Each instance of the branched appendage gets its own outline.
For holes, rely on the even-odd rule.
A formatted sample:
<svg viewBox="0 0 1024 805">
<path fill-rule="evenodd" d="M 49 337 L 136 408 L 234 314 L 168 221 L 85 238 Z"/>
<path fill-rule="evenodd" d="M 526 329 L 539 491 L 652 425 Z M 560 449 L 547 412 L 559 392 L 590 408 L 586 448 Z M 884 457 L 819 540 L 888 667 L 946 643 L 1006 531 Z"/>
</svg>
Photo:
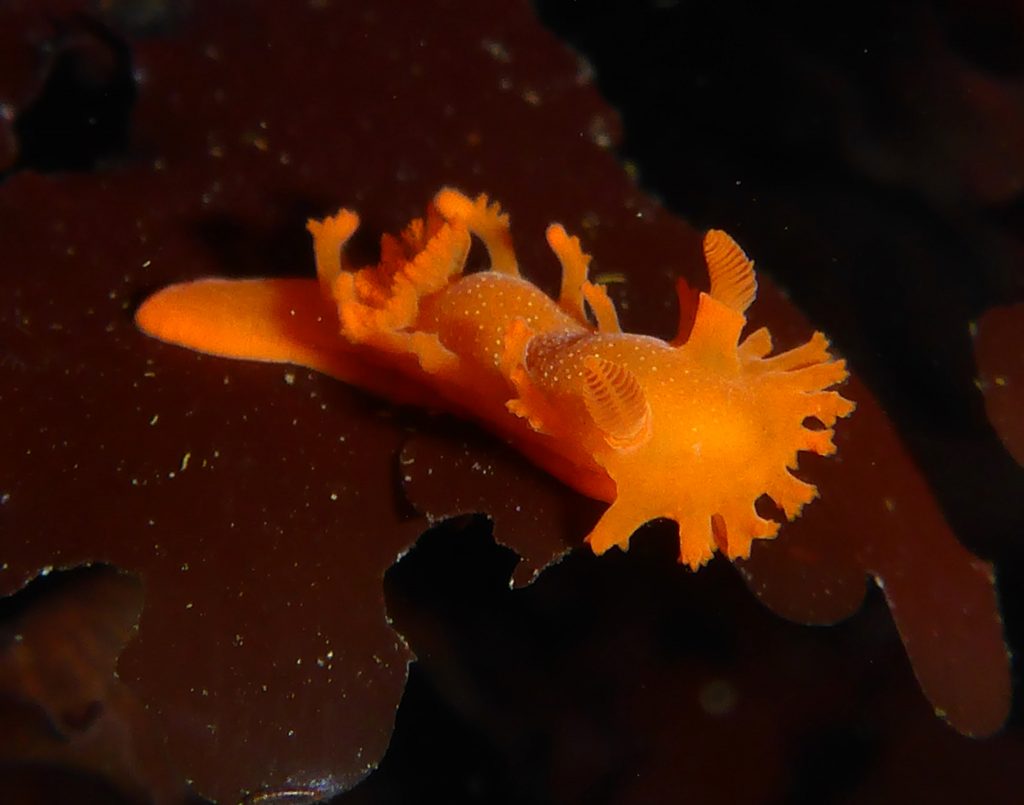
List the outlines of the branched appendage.
<svg viewBox="0 0 1024 805">
<path fill-rule="evenodd" d="M 434 206 L 449 223 L 466 227 L 468 231 L 480 238 L 488 252 L 491 264 L 490 270 L 500 273 L 515 276 L 519 275 L 518 265 L 512 242 L 508 216 L 502 213 L 498 203 L 489 204 L 486 195 L 481 194 L 474 200 L 451 188 L 443 188 L 434 198 Z"/>
<path fill-rule="evenodd" d="M 586 281 L 582 288 L 583 294 L 593 313 L 597 325 L 596 330 L 601 333 L 621 333 L 622 331 L 619 323 L 617 311 L 605 287 Z"/>
<path fill-rule="evenodd" d="M 569 235 L 560 224 L 553 224 L 546 230 L 546 237 L 550 247 L 558 259 L 562 268 L 561 290 L 558 302 L 560 308 L 582 325 L 593 329 L 586 315 L 585 303 L 589 305 L 594 315 L 597 331 L 603 333 L 617 333 L 621 331 L 615 306 L 604 287 L 590 282 L 587 273 L 592 256 L 583 251 L 578 237 Z"/>
<path fill-rule="evenodd" d="M 746 375 L 758 402 L 762 428 L 769 436 L 750 466 L 756 469 L 746 487 L 738 481 L 733 486 L 727 502 L 718 512 L 724 525 L 719 541 L 729 559 L 747 558 L 753 539 L 773 536 L 779 525 L 756 515 L 752 502 L 765 493 L 778 505 L 789 521 L 796 519 L 806 505 L 818 495 L 817 487 L 799 479 L 790 471 L 797 468 L 799 452 L 810 452 L 823 456 L 835 454 L 833 426 L 838 418 L 850 416 L 856 405 L 831 388 L 848 378 L 846 361 L 832 357 L 827 339 L 819 332 L 799 347 L 772 357 L 763 357 L 771 347 L 767 331 L 758 330 L 740 345 L 742 371 Z M 807 419 L 817 420 L 821 427 L 807 427 Z"/>
<path fill-rule="evenodd" d="M 740 343 L 738 350 L 741 363 L 747 363 L 756 359 L 764 358 L 772 351 L 773 343 L 770 333 L 766 327 L 762 327 L 749 335 Z"/>
<path fill-rule="evenodd" d="M 343 247 L 358 225 L 358 216 L 344 209 L 335 216 L 319 221 L 309 221 L 308 228 L 314 239 L 314 249 L 321 286 L 337 306 L 341 335 L 352 343 L 367 346 L 390 353 L 415 355 L 422 369 L 429 374 L 453 370 L 457 364 L 457 357 L 441 344 L 436 334 L 413 331 L 418 316 L 420 299 L 443 289 L 463 269 L 470 245 L 469 232 L 465 225 L 447 223 L 433 210 L 428 210 L 428 220 L 416 219 L 397 237 L 385 235 L 382 239 L 380 264 L 350 271 L 343 263 Z"/>
<path fill-rule="evenodd" d="M 546 411 L 547 405 L 542 393 L 535 386 L 530 378 L 526 364 L 526 351 L 535 333 L 523 319 L 516 319 L 506 334 L 499 370 L 508 381 L 514 391 L 514 395 L 506 404 L 506 408 L 516 416 L 526 419 L 533 430 L 543 434 L 548 432 Z"/>
<path fill-rule="evenodd" d="M 561 224 L 551 224 L 546 231 L 546 238 L 550 247 L 558 259 L 562 270 L 561 288 L 558 303 L 562 310 L 582 325 L 589 326 L 584 305 L 583 285 L 587 283 L 588 266 L 592 258 L 583 251 L 578 238 L 569 235 Z"/>
<path fill-rule="evenodd" d="M 314 252 L 318 278 L 323 293 L 328 299 L 332 298 L 332 288 L 339 275 L 348 268 L 342 264 L 343 248 L 359 225 L 359 216 L 351 211 L 342 209 L 335 215 L 319 221 L 312 219 L 307 222 L 307 229 L 314 239 Z"/>
</svg>

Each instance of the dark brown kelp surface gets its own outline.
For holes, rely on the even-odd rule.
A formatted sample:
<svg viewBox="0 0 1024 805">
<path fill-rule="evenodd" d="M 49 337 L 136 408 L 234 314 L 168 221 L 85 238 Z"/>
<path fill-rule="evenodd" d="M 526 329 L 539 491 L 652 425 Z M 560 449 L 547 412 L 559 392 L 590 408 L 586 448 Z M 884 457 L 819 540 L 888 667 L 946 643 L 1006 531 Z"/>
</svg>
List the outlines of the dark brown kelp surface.
<svg viewBox="0 0 1024 805">
<path fill-rule="evenodd" d="M 814 326 L 771 283 L 786 262 L 721 195 L 703 212 L 741 241 L 764 271 L 751 325 L 769 324 L 781 349 L 822 327 L 866 374 L 848 386 L 859 410 L 839 427 L 836 459 L 800 462 L 823 496 L 739 569 L 753 592 L 790 624 L 759 607 L 724 561 L 696 575 L 676 566 L 664 526 L 643 528 L 631 553 L 595 558 L 582 549 L 540 573 L 577 546 L 601 507 L 568 491 L 472 425 L 400 408 L 306 371 L 207 358 L 144 339 L 130 317 L 148 291 L 197 276 L 311 276 L 306 217 L 349 205 L 363 216 L 355 257 L 373 258 L 377 234 L 400 227 L 444 184 L 493 195 L 508 210 L 527 275 L 553 290 L 557 265 L 543 244 L 543 226 L 559 219 L 595 254 L 595 272 L 623 272 L 611 288 L 627 328 L 664 336 L 675 332 L 674 277 L 702 282 L 698 233 L 639 190 L 613 151 L 619 124 L 582 63 L 539 24 L 526 3 L 504 6 L 499 19 L 483 5 L 455 1 L 435 4 L 389 3 L 219 3 L 9 3 L 0 10 L 0 438 L 0 592 L 8 596 L 0 622 L 0 718 L 17 728 L 0 757 L 9 793 L 46 790 L 40 766 L 87 796 L 180 801 L 194 794 L 227 802 L 263 789 L 320 799 L 350 787 L 376 767 L 388 747 L 411 659 L 420 659 L 385 766 L 342 799 L 411 802 L 416 796 L 540 798 L 642 802 L 677 793 L 714 802 L 847 792 L 878 802 L 900 790 L 926 795 L 935 763 L 960 770 L 940 793 L 994 799 L 1011 786 L 1009 757 L 1019 757 L 1017 727 L 992 741 L 970 742 L 936 720 L 917 690 L 891 621 L 876 594 L 858 617 L 827 631 L 799 625 L 834 623 L 859 610 L 870 575 L 879 580 L 924 693 L 959 732 L 986 735 L 1000 726 L 1010 705 L 1008 660 L 990 568 L 959 545 L 949 524 L 968 521 L 949 477 L 931 467 L 926 425 L 912 427 L 868 346 L 878 327 L 860 316 L 861 295 L 820 297 L 820 279 L 792 289 Z M 832 265 L 831 228 L 785 246 L 816 266 Z M 1019 482 L 973 430 L 957 434 L 982 469 Z M 715 120 L 682 107 L 660 123 L 669 132 L 715 131 Z M 1010 495 L 990 490 L 983 522 L 1013 523 Z M 757 210 L 765 228 L 793 205 L 767 193 Z M 1010 191 L 980 179 L 969 187 L 988 203 Z M 689 146 L 674 159 L 711 170 L 705 152 Z M 988 533 L 970 546 L 1000 555 L 998 534 Z M 750 764 L 742 792 L 732 770 Z M 736 173 L 721 168 L 718 183 L 731 187 Z M 928 248 L 915 269 L 926 277 Z"/>
<path fill-rule="evenodd" d="M 976 325 L 974 344 L 979 376 L 979 389 L 983 394 L 988 418 L 1005 447 L 1018 463 L 1024 466 L 1024 375 L 1024 305 L 1017 304 L 992 308 L 983 313 Z"/>
</svg>

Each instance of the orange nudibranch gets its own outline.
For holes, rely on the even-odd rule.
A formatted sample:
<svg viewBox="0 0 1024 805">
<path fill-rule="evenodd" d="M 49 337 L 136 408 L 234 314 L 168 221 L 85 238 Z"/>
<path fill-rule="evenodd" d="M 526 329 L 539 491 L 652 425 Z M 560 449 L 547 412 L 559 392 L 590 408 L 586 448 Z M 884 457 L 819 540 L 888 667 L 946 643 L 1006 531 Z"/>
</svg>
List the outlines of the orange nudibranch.
<svg viewBox="0 0 1024 805">
<path fill-rule="evenodd" d="M 563 267 L 560 296 L 554 301 L 520 275 L 506 216 L 482 195 L 473 200 L 452 189 L 442 189 L 423 218 L 412 221 L 400 236 L 383 236 L 379 265 L 355 269 L 345 263 L 343 248 L 359 224 L 357 214 L 347 210 L 310 224 L 317 270 L 317 280 L 201 280 L 168 287 L 148 299 L 136 313 L 137 325 L 150 336 L 211 354 L 305 365 L 399 401 L 439 407 L 479 420 L 569 486 L 611 504 L 586 540 L 598 555 L 615 545 L 625 550 L 635 529 L 654 518 L 670 518 L 679 524 L 680 561 L 697 570 L 719 549 L 731 559 L 748 557 L 753 539 L 775 537 L 780 524 L 759 515 L 754 503 L 765 494 L 792 520 L 817 494 L 816 487 L 793 476 L 800 450 L 830 456 L 834 422 L 854 411 L 854 404 L 831 388 L 848 378 L 845 362 L 834 358 L 821 332 L 799 347 L 772 356 L 771 334 L 763 327 L 741 338 L 757 288 L 752 262 L 726 233 L 712 230 L 703 239 L 711 290 L 701 294 L 691 332 L 670 342 L 621 331 L 615 307 L 604 288 L 587 280 L 589 257 L 559 224 L 548 227 L 547 241 Z M 463 272 L 473 235 L 485 244 L 491 267 L 472 273 Z"/>
</svg>

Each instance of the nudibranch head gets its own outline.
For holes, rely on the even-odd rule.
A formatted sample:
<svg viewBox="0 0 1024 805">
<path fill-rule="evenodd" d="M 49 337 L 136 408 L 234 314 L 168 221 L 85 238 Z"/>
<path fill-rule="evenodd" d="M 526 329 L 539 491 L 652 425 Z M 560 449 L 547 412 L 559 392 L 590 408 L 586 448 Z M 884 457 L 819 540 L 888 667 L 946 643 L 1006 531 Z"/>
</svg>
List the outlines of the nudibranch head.
<svg viewBox="0 0 1024 805">
<path fill-rule="evenodd" d="M 767 494 L 791 521 L 818 494 L 814 486 L 794 476 L 799 451 L 833 454 L 832 428 L 837 418 L 851 414 L 855 405 L 830 388 L 847 377 L 846 362 L 832 358 L 827 340 L 820 332 L 798 348 L 771 357 L 771 336 L 762 328 L 741 342 L 746 310 L 757 295 L 752 263 L 728 236 L 714 230 L 705 238 L 705 253 L 711 276 L 711 292 L 701 294 L 692 330 L 684 341 L 671 345 L 654 338 L 618 332 L 617 327 L 584 335 L 536 334 L 525 344 L 523 366 L 528 379 L 520 381 L 520 397 L 511 407 L 561 444 L 570 442 L 585 448 L 615 483 L 614 500 L 587 540 L 598 554 L 615 545 L 625 549 L 635 528 L 655 518 L 669 518 L 679 523 L 680 561 L 695 569 L 709 561 L 717 548 L 731 559 L 748 557 L 754 539 L 775 537 L 780 525 L 757 512 L 756 501 Z"/>
</svg>

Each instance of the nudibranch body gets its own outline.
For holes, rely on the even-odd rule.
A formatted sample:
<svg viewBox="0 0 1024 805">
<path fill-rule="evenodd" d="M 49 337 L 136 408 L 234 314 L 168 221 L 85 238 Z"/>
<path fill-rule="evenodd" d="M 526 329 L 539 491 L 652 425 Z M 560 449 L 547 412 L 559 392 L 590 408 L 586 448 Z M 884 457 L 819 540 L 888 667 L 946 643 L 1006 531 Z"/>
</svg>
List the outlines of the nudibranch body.
<svg viewBox="0 0 1024 805">
<path fill-rule="evenodd" d="M 548 227 L 547 240 L 562 265 L 561 293 L 555 301 L 520 276 L 506 216 L 482 195 L 474 201 L 449 188 L 436 196 L 425 219 L 415 219 L 399 237 L 383 236 L 380 265 L 353 270 L 344 263 L 343 247 L 358 225 L 358 217 L 347 209 L 322 221 L 311 221 L 319 288 L 310 280 L 202 280 L 165 289 L 147 300 L 136 315 L 140 328 L 158 338 L 215 354 L 300 363 L 397 398 L 441 406 L 484 423 L 569 486 L 611 504 L 587 539 L 596 553 L 628 545 L 632 533 L 647 521 L 665 516 L 679 523 L 680 561 L 697 570 L 719 549 L 731 559 L 748 557 L 753 539 L 774 537 L 780 525 L 756 512 L 756 500 L 767 494 L 792 521 L 817 494 L 816 487 L 793 476 L 800 450 L 830 456 L 834 422 L 852 412 L 855 405 L 831 388 L 848 377 L 844 361 L 834 359 L 821 333 L 800 347 L 772 356 L 772 339 L 764 327 L 741 339 L 747 309 L 757 295 L 753 264 L 726 234 L 711 230 L 703 243 L 712 287 L 700 296 L 692 329 L 670 342 L 620 331 L 615 307 L 603 287 L 587 280 L 589 258 L 559 224 Z M 491 262 L 487 271 L 463 273 L 472 235 L 484 241 Z"/>
</svg>

